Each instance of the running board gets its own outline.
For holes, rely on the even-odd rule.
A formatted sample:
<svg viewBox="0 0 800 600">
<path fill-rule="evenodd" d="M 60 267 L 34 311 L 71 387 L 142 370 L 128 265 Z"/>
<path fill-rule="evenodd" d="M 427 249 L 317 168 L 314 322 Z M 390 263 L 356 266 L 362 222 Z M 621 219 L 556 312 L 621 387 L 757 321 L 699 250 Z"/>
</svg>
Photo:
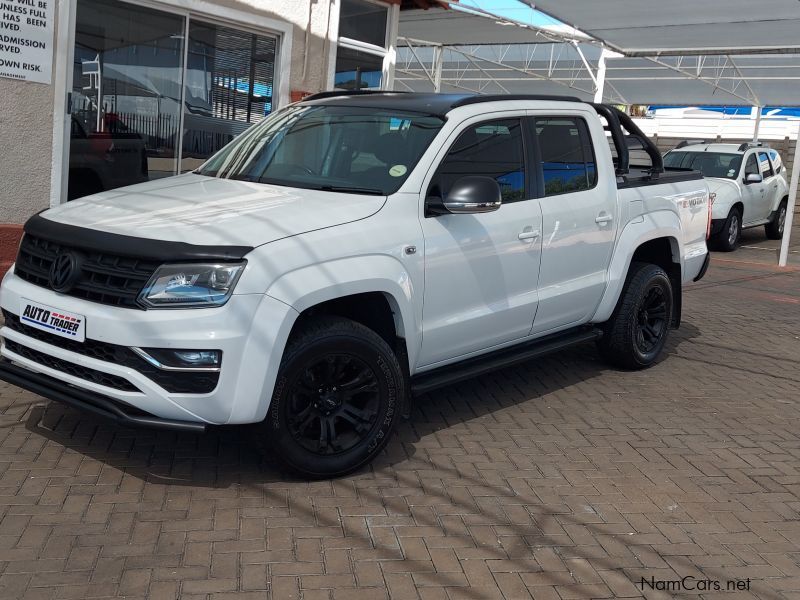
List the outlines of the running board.
<svg viewBox="0 0 800 600">
<path fill-rule="evenodd" d="M 546 336 L 529 342 L 516 345 L 419 374 L 411 378 L 411 395 L 420 395 L 435 389 L 468 379 L 502 368 L 517 364 L 579 344 L 599 339 L 603 332 L 598 328 L 579 328 Z"/>
</svg>

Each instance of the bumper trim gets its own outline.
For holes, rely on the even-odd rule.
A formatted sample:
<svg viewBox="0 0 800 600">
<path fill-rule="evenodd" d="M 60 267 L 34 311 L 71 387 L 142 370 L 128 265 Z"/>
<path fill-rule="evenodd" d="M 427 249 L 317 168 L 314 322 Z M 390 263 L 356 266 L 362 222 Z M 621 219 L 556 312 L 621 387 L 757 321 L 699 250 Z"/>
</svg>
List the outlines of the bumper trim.
<svg viewBox="0 0 800 600">
<path fill-rule="evenodd" d="M 206 425 L 202 423 L 159 418 L 154 416 L 128 414 L 118 403 L 103 395 L 66 385 L 62 382 L 50 377 L 13 364 L 5 358 L 0 363 L 0 379 L 48 399 L 106 418 L 122 425 L 202 433 L 206 431 Z"/>
</svg>

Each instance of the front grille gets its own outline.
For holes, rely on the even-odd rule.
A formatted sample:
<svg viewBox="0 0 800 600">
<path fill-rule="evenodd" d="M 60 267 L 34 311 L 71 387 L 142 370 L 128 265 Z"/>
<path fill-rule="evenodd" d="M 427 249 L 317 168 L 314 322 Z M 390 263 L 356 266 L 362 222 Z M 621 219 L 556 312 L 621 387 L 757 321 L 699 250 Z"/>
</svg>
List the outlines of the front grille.
<svg viewBox="0 0 800 600">
<path fill-rule="evenodd" d="M 138 388 L 124 378 L 72 363 L 24 346 L 12 340 L 6 339 L 5 344 L 8 350 L 16 354 L 39 364 L 78 378 L 111 388 L 123 391 L 139 392 Z"/>
<path fill-rule="evenodd" d="M 137 297 L 160 263 L 94 251 L 81 250 L 79 246 L 66 246 L 26 233 L 21 242 L 15 266 L 15 275 L 35 285 L 50 289 L 49 274 L 50 267 L 60 252 L 73 251 L 83 256 L 80 276 L 68 295 L 103 304 L 128 308 L 140 308 L 136 303 Z"/>
<path fill-rule="evenodd" d="M 6 310 L 2 310 L 6 327 L 42 342 L 91 358 L 128 367 L 141 373 L 169 392 L 174 393 L 201 394 L 210 393 L 216 388 L 219 378 L 219 372 L 174 372 L 158 369 L 143 359 L 128 347 L 86 338 L 85 342 L 65 338 L 28 326 L 21 322 L 18 316 Z"/>
</svg>

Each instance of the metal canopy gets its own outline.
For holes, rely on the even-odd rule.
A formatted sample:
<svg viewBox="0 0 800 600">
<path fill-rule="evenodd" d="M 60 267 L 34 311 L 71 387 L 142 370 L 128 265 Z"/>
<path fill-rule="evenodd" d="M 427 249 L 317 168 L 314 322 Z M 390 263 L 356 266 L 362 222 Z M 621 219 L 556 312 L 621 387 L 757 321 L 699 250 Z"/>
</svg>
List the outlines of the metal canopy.
<svg viewBox="0 0 800 600">
<path fill-rule="evenodd" d="M 656 55 L 727 54 L 746 54 L 756 52 L 800 52 L 800 3 L 796 0 L 680 0 L 604 0 L 600 1 L 574 0 L 523 0 L 543 12 L 588 34 L 613 49 L 628 56 Z"/>
</svg>

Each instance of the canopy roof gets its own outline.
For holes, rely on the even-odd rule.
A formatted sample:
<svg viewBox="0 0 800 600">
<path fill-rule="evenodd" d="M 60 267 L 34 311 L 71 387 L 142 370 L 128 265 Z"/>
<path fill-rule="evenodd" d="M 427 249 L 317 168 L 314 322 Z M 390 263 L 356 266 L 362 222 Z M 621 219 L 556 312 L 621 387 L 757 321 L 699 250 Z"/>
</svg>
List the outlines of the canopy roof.
<svg viewBox="0 0 800 600">
<path fill-rule="evenodd" d="M 534 0 L 524 0 L 531 6 L 600 40 L 607 46 L 628 56 L 656 55 L 724 54 L 746 54 L 756 52 L 800 52 L 800 3 L 796 0 L 732 0 L 719 1 L 699 0 Z"/>
<path fill-rule="evenodd" d="M 475 10 L 413 10 L 401 12 L 395 89 L 432 92 L 437 86 L 437 60 L 442 64 L 438 84 L 441 91 L 466 90 L 481 93 L 565 93 L 591 100 L 595 95 L 601 61 L 606 65 L 602 98 L 608 102 L 632 104 L 800 105 L 800 0 L 764 0 L 758 3 L 730 0 L 724 3 L 693 0 L 535 0 L 536 8 L 569 25 L 545 29 Z"/>
</svg>

